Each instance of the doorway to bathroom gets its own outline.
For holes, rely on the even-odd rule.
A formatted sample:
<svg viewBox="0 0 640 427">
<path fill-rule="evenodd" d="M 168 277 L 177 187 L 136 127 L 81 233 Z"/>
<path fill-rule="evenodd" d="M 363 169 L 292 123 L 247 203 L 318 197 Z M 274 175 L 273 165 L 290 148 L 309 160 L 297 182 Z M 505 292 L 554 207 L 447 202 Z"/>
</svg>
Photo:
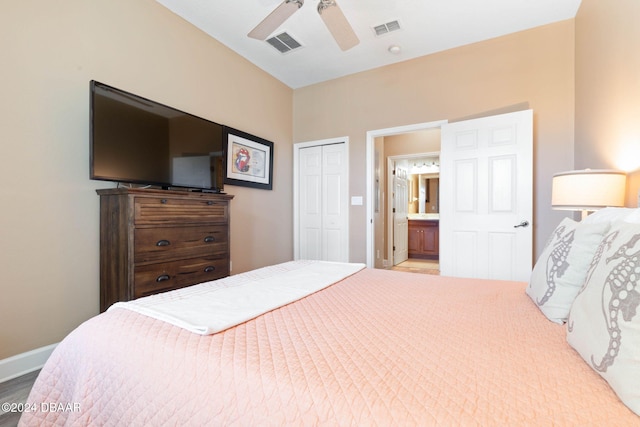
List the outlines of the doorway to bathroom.
<svg viewBox="0 0 640 427">
<path fill-rule="evenodd" d="M 387 156 L 386 183 L 390 201 L 386 208 L 386 215 L 393 220 L 387 221 L 386 236 L 382 237 L 388 244 L 384 255 L 391 254 L 381 266 L 396 269 L 405 268 L 411 271 L 428 269 L 430 273 L 437 272 L 439 268 L 439 152 L 418 153 Z M 419 132 L 399 137 L 385 138 L 386 152 L 394 152 L 393 146 L 398 143 L 402 145 L 402 151 L 424 148 L 439 148 L 439 130 L 435 129 L 429 132 Z M 406 138 L 419 139 L 417 146 L 412 149 Z"/>
<path fill-rule="evenodd" d="M 385 207 L 392 201 L 391 194 L 384 195 L 384 158 L 388 156 L 384 138 L 434 128 L 441 130 L 440 214 L 443 218 L 439 225 L 439 260 L 441 273 L 448 276 L 515 280 L 523 280 L 530 275 L 532 263 L 532 170 L 533 110 L 523 110 L 496 115 L 483 115 L 449 124 L 445 121 L 367 132 L 367 231 L 366 254 L 368 267 L 388 268 L 392 265 L 393 245 L 385 241 L 384 222 L 388 221 Z M 391 245 L 392 250 L 382 251 Z"/>
<path fill-rule="evenodd" d="M 372 202 L 371 235 L 371 242 L 376 242 L 368 250 L 368 265 L 377 268 L 390 268 L 408 260 L 414 261 L 414 265 L 402 267 L 412 269 L 421 268 L 424 262 L 431 261 L 425 270 L 437 271 L 437 242 L 435 246 L 435 255 L 426 260 L 423 253 L 413 260 L 416 249 L 420 252 L 420 231 L 409 227 L 409 216 L 412 222 L 420 221 L 429 213 L 437 218 L 438 213 L 438 190 L 424 186 L 428 184 L 436 184 L 437 173 L 434 168 L 438 163 L 438 152 L 440 148 L 440 125 L 446 122 L 433 122 L 418 125 L 389 129 L 374 135 L 369 131 L 371 154 L 375 160 L 371 168 L 371 178 L 375 183 L 367 200 Z"/>
</svg>

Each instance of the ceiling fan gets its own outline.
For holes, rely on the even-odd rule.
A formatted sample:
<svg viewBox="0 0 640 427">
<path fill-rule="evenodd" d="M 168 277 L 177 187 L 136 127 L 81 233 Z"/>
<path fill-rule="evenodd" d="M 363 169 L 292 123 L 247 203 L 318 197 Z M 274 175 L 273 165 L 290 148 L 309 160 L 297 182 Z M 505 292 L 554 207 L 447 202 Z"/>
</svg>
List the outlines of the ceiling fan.
<svg viewBox="0 0 640 427">
<path fill-rule="evenodd" d="M 320 0 L 317 10 L 325 24 L 341 49 L 345 51 L 359 44 L 359 40 L 344 14 L 337 4 L 335 0 Z M 249 37 L 261 40 L 264 40 L 289 18 L 295 12 L 304 5 L 304 0 L 285 0 L 256 26 L 252 31 L 248 33 Z"/>
</svg>

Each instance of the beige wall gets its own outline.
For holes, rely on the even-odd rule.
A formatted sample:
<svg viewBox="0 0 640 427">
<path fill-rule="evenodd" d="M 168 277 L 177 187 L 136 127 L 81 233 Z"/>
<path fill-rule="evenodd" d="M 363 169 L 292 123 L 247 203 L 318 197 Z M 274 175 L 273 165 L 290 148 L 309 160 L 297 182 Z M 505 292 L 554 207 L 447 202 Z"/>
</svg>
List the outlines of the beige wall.
<svg viewBox="0 0 640 427">
<path fill-rule="evenodd" d="M 347 135 L 350 139 L 350 195 L 366 195 L 365 168 L 365 139 L 367 131 L 446 119 L 451 120 L 526 102 L 534 111 L 534 234 L 536 254 L 565 213 L 550 210 L 550 196 L 551 178 L 554 173 L 573 168 L 574 96 L 574 20 L 569 20 L 411 60 L 296 90 L 294 94 L 294 141 L 307 141 Z M 366 261 L 366 206 L 352 206 L 350 213 L 350 260 Z"/>
<path fill-rule="evenodd" d="M 439 127 L 413 132 L 388 136 L 384 137 L 384 157 L 408 155 L 419 153 L 440 152 L 440 136 L 441 132 Z"/>
<path fill-rule="evenodd" d="M 614 168 L 635 172 L 630 175 L 628 186 L 627 206 L 636 206 L 640 179 L 638 170 L 640 166 L 640 53 L 640 2 L 636 0 L 617 0 L 613 3 L 596 0 L 583 0 L 576 18 L 576 123 L 575 130 L 576 140 L 575 165 L 577 169 L 588 168 Z"/>
<path fill-rule="evenodd" d="M 0 19 L 2 95 L 0 99 L 1 133 L 0 186 L 0 248 L 2 272 L 0 307 L 0 359 L 60 341 L 73 328 L 99 311 L 98 197 L 94 191 L 112 184 L 89 180 L 89 80 L 98 80 L 268 139 L 275 142 L 274 189 L 269 191 L 227 186 L 227 192 L 236 196 L 231 205 L 233 273 L 292 259 L 292 90 L 179 18 L 153 0 L 63 1 L 28 0 L 4 3 Z"/>
</svg>

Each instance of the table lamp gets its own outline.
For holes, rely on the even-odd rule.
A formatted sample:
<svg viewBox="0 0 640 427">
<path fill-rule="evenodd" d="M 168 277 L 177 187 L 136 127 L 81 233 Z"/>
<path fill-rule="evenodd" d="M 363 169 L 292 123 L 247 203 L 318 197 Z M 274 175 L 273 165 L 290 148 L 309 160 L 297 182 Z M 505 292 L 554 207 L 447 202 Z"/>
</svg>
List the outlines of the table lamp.
<svg viewBox="0 0 640 427">
<path fill-rule="evenodd" d="M 552 185 L 552 209 L 582 211 L 582 219 L 586 218 L 589 211 L 594 211 L 606 207 L 617 207 L 624 206 L 625 197 L 626 177 L 625 172 L 614 170 L 596 170 L 586 169 L 558 173 L 553 176 Z"/>
</svg>

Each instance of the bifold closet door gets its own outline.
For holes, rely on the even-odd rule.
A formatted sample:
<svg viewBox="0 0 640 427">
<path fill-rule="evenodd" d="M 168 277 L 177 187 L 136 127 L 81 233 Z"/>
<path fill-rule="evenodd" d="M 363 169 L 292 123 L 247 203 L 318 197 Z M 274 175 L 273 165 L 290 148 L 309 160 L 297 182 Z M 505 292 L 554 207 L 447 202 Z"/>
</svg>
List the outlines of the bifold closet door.
<svg viewBox="0 0 640 427">
<path fill-rule="evenodd" d="M 299 219 L 300 259 L 309 259 L 348 262 L 348 251 L 349 247 L 348 234 L 347 169 L 345 151 L 345 144 L 340 143 L 304 148 L 299 150 Z"/>
</svg>

